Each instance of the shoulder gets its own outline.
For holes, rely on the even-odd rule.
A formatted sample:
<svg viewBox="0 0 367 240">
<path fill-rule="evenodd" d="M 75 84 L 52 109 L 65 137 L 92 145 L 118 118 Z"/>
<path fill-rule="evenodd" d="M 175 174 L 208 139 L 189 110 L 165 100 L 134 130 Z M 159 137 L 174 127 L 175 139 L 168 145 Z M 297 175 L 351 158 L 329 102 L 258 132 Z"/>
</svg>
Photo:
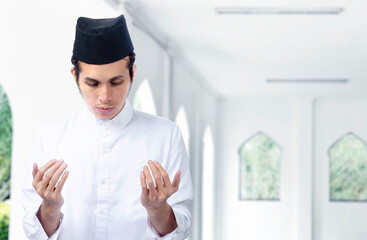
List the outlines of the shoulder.
<svg viewBox="0 0 367 240">
<path fill-rule="evenodd" d="M 139 125 L 139 127 L 155 134 L 162 134 L 166 135 L 169 134 L 172 138 L 176 138 L 181 136 L 181 133 L 179 128 L 177 124 L 171 120 L 163 117 L 150 114 L 136 110 L 134 110 L 133 124 L 135 124 Z"/>
<path fill-rule="evenodd" d="M 78 110 L 78 111 L 72 113 L 55 119 L 44 122 L 41 124 L 38 130 L 38 134 L 42 137 L 51 133 L 55 136 L 65 133 L 66 131 L 77 123 L 81 116 L 82 110 Z"/>
<path fill-rule="evenodd" d="M 134 121 L 139 124 L 146 125 L 152 127 L 152 126 L 156 127 L 160 129 L 162 128 L 167 129 L 172 129 L 177 127 L 177 124 L 169 119 L 163 117 L 150 114 L 136 110 L 132 110 L 134 111 L 134 115 L 133 120 Z"/>
</svg>

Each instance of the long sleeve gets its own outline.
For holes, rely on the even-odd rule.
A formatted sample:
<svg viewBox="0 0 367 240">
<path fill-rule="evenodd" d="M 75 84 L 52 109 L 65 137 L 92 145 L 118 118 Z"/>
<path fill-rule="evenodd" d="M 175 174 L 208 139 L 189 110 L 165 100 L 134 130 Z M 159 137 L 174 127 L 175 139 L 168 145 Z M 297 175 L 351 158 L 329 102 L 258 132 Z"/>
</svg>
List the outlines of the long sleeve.
<svg viewBox="0 0 367 240">
<path fill-rule="evenodd" d="M 193 206 L 193 189 L 189 165 L 189 161 L 185 146 L 179 129 L 176 124 L 175 126 L 172 139 L 172 146 L 173 146 L 167 159 L 163 166 L 166 170 L 170 177 L 171 181 L 173 180 L 175 173 L 179 170 L 181 170 L 181 178 L 179 190 L 167 200 L 173 211 L 177 222 L 178 227 L 170 233 L 161 238 L 149 221 L 147 221 L 147 233 L 150 237 L 154 237 L 155 239 L 170 240 L 182 240 L 188 237 L 191 224 L 191 217 Z"/>
<path fill-rule="evenodd" d="M 25 215 L 23 219 L 23 228 L 28 239 L 33 240 L 44 240 L 48 239 L 53 240 L 57 239 L 59 234 L 60 228 L 49 238 L 45 232 L 39 220 L 36 215 L 39 209 L 42 202 L 42 198 L 36 192 L 32 185 L 32 173 L 33 163 L 37 163 L 39 167 L 43 165 L 46 161 L 42 146 L 41 137 L 41 127 L 37 132 L 31 151 L 24 178 L 22 189 L 22 204 L 25 211 Z M 61 213 L 61 222 L 63 217 Z"/>
</svg>

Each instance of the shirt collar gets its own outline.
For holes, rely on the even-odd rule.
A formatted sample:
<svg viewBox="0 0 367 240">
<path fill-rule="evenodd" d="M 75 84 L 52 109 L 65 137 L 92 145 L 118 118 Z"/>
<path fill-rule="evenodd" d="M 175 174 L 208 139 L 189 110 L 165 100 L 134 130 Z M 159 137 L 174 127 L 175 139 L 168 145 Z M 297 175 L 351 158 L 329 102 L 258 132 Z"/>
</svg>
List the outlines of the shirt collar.
<svg viewBox="0 0 367 240">
<path fill-rule="evenodd" d="M 89 126 L 90 125 L 93 128 L 95 128 L 100 131 L 107 134 L 123 128 L 126 127 L 132 118 L 133 114 L 133 110 L 127 98 L 124 106 L 120 113 L 116 115 L 113 119 L 109 120 L 103 120 L 96 117 L 89 109 L 87 105 L 83 112 L 85 113 L 83 115 Z"/>
</svg>

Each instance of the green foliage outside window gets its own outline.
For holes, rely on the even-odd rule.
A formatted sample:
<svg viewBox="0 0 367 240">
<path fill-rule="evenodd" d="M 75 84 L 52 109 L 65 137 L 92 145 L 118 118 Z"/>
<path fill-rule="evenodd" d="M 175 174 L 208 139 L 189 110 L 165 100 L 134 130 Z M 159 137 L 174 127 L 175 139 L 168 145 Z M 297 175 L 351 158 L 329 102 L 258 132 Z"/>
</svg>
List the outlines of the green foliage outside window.
<svg viewBox="0 0 367 240">
<path fill-rule="evenodd" d="M 12 123 L 11 112 L 9 104 L 8 99 L 1 86 L 0 87 L 0 240 L 8 239 L 8 231 L 9 219 L 10 207 L 8 203 L 4 201 L 10 198 L 10 173 L 11 161 L 12 139 Z"/>
<path fill-rule="evenodd" d="M 281 151 L 280 147 L 271 139 L 263 133 L 260 132 L 256 134 L 242 145 L 239 150 L 240 162 L 240 200 L 280 200 L 280 173 Z"/>
<path fill-rule="evenodd" d="M 330 166 L 330 201 L 367 201 L 367 144 L 353 133 L 348 133 L 331 146 L 329 150 Z"/>
<path fill-rule="evenodd" d="M 7 240 L 8 238 L 8 234 L 9 218 L 10 206 L 9 204 L 5 202 L 1 202 L 0 205 L 0 240 Z"/>
</svg>

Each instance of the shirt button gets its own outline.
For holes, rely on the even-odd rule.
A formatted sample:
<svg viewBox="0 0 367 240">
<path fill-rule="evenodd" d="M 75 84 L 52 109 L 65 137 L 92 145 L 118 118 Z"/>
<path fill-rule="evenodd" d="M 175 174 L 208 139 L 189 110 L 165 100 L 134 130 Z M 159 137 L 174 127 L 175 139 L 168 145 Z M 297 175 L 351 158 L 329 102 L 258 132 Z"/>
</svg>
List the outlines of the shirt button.
<svg viewBox="0 0 367 240">
<path fill-rule="evenodd" d="M 106 180 L 105 182 L 105 179 L 102 179 L 101 182 L 101 184 L 105 184 Z"/>
<path fill-rule="evenodd" d="M 105 130 L 108 131 L 109 129 L 109 128 L 106 124 L 105 126 Z"/>
</svg>

